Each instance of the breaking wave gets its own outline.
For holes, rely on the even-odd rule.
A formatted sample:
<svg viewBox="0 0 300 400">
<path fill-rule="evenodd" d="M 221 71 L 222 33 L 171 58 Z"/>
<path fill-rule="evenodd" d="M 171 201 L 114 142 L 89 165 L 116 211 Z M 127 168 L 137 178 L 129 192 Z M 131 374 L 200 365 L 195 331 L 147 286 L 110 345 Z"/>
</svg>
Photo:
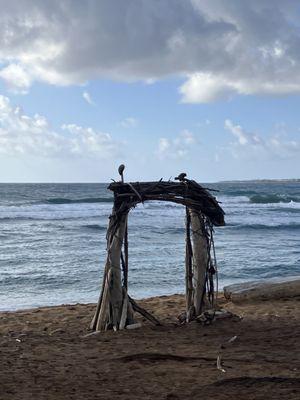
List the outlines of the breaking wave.
<svg viewBox="0 0 300 400">
<path fill-rule="evenodd" d="M 250 230 L 248 229 L 255 230 L 299 230 L 300 228 L 300 224 L 298 223 L 293 223 L 289 224 L 273 224 L 275 225 L 269 224 L 229 224 L 225 225 L 225 228 L 229 229 L 246 230 Z"/>
<path fill-rule="evenodd" d="M 42 203 L 47 204 L 69 204 L 88 203 L 112 203 L 114 198 L 110 197 L 104 197 L 96 198 L 92 197 L 90 198 L 75 199 L 61 198 L 51 198 L 47 199 Z"/>
<path fill-rule="evenodd" d="M 83 225 L 83 228 L 95 230 L 99 231 L 103 231 L 107 229 L 105 228 L 107 227 L 96 224 L 86 224 L 88 225 Z"/>
<path fill-rule="evenodd" d="M 287 203 L 296 202 L 296 203 L 300 202 L 300 198 L 298 197 L 282 195 L 272 194 L 258 194 L 250 197 L 249 196 L 249 200 L 251 203 L 258 204 L 262 204 L 283 203 Z"/>
</svg>

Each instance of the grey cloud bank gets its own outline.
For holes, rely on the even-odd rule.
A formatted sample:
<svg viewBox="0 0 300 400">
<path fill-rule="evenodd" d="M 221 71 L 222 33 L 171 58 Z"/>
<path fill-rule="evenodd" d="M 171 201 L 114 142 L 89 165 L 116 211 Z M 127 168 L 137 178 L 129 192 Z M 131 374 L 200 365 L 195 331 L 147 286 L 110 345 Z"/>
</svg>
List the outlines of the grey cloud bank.
<svg viewBox="0 0 300 400">
<path fill-rule="evenodd" d="M 254 0 L 245 3 L 237 0 L 163 0 L 159 1 L 139 0 L 116 1 L 108 0 L 72 1 L 68 0 L 36 1 L 31 0 L 2 2 L 0 21 L 0 76 L 12 90 L 25 93 L 35 80 L 57 85 L 81 84 L 91 79 L 106 78 L 127 81 L 161 79 L 175 75 L 187 79 L 180 89 L 183 102 L 208 102 L 241 94 L 245 95 L 258 94 L 280 95 L 300 92 L 300 68 L 299 12 L 296 1 L 290 0 L 283 1 Z"/>
</svg>

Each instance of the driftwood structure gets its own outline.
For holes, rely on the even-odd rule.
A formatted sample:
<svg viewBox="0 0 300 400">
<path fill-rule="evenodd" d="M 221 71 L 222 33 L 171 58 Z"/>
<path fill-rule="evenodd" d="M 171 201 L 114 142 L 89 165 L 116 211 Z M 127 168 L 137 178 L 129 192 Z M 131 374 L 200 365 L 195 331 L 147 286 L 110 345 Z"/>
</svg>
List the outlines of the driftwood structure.
<svg viewBox="0 0 300 400">
<path fill-rule="evenodd" d="M 124 183 L 123 178 L 124 165 L 120 165 L 119 172 L 122 178 L 120 182 L 113 182 L 108 187 L 114 194 L 114 204 L 107 231 L 107 255 L 101 291 L 95 314 L 90 326 L 91 330 L 104 331 L 108 329 L 121 330 L 135 324 L 134 312 L 138 312 L 153 323 L 159 326 L 160 322 L 157 319 L 137 304 L 128 294 L 128 214 L 130 210 L 140 203 L 148 201 L 166 201 L 181 204 L 186 207 L 186 254 L 185 261 L 186 311 L 180 322 L 189 322 L 201 314 L 205 309 L 214 307 L 215 289 L 215 283 L 217 275 L 213 236 L 213 226 L 224 226 L 224 212 L 217 201 L 208 190 L 192 180 L 187 179 L 184 173 L 175 178 L 176 182 L 170 181 Z"/>
</svg>

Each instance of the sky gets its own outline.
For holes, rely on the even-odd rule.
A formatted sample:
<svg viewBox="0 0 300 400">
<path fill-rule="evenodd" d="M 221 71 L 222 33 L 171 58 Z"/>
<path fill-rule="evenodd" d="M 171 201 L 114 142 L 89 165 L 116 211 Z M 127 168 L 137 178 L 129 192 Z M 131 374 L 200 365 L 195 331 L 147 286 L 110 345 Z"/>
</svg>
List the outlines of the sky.
<svg viewBox="0 0 300 400">
<path fill-rule="evenodd" d="M 125 180 L 150 180 L 174 178 L 178 173 L 186 172 L 189 178 L 204 182 L 228 180 L 300 178 L 300 3 L 295 0 L 165 0 L 21 0 L 0 1 L 0 182 L 105 182 L 118 178 L 117 169 L 121 163 L 125 163 Z"/>
</svg>

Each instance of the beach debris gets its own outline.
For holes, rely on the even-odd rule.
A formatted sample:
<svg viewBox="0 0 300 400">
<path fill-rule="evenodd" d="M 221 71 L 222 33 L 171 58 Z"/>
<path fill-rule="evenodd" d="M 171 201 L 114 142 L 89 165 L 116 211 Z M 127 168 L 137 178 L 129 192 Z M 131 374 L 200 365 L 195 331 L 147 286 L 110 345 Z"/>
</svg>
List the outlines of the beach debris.
<svg viewBox="0 0 300 400">
<path fill-rule="evenodd" d="M 137 329 L 142 327 L 142 324 L 140 323 L 133 323 L 135 324 L 128 325 L 127 324 L 126 329 L 130 330 Z"/>
<path fill-rule="evenodd" d="M 289 298 L 299 298 L 300 294 L 300 276 L 286 277 L 263 279 L 257 281 L 253 281 L 235 284 L 224 287 L 224 295 L 226 299 L 236 303 L 271 300 Z"/>
<path fill-rule="evenodd" d="M 145 318 L 147 319 L 155 325 L 160 326 L 162 325 L 160 321 L 146 310 L 136 303 L 135 299 L 134 301 L 128 294 L 128 298 L 133 310 L 139 313 Z"/>
<path fill-rule="evenodd" d="M 226 372 L 226 371 L 222 366 L 222 359 L 220 355 L 220 353 L 217 357 L 217 366 L 218 370 L 222 372 Z"/>
<path fill-rule="evenodd" d="M 238 336 L 236 335 L 232 337 L 228 340 L 228 343 L 232 343 L 236 340 Z"/>
<path fill-rule="evenodd" d="M 217 369 L 224 373 L 227 371 L 222 367 L 222 362 L 221 355 L 218 355 L 217 358 Z"/>
<path fill-rule="evenodd" d="M 59 328 L 57 329 L 56 329 L 50 332 L 49 334 L 50 336 L 54 335 L 58 333 L 65 333 L 65 330 L 64 330 L 60 328 Z"/>
<path fill-rule="evenodd" d="M 231 344 L 235 342 L 238 337 L 239 336 L 236 335 L 232 336 L 229 340 L 228 339 L 225 343 L 221 344 L 220 348 L 222 349 L 226 349 L 228 344 Z"/>
<path fill-rule="evenodd" d="M 241 321 L 242 317 L 238 315 L 224 309 L 219 309 L 221 310 L 209 310 L 205 311 L 197 317 L 196 316 L 196 321 L 202 324 L 203 325 L 209 325 L 213 323 L 216 320 L 230 319 L 234 321 L 235 322 Z"/>
<path fill-rule="evenodd" d="M 200 323 L 203 325 L 209 325 L 212 323 L 215 318 L 215 311 L 213 310 L 209 310 L 204 312 L 203 313 L 196 317 L 196 322 Z"/>
<path fill-rule="evenodd" d="M 181 313 L 177 316 L 177 318 L 180 324 L 185 324 L 186 322 L 186 312 L 183 312 Z"/>
<path fill-rule="evenodd" d="M 238 337 L 238 335 L 235 335 L 230 338 L 224 343 L 220 345 L 220 351 L 218 355 L 217 356 L 217 369 L 224 373 L 226 372 L 222 365 L 222 350 L 226 349 L 227 345 L 229 344 L 229 345 L 234 343 Z"/>
<path fill-rule="evenodd" d="M 85 335 L 81 336 L 81 338 L 87 338 L 93 336 L 94 336 L 100 333 L 99 331 L 95 331 L 91 332 Z"/>
</svg>

